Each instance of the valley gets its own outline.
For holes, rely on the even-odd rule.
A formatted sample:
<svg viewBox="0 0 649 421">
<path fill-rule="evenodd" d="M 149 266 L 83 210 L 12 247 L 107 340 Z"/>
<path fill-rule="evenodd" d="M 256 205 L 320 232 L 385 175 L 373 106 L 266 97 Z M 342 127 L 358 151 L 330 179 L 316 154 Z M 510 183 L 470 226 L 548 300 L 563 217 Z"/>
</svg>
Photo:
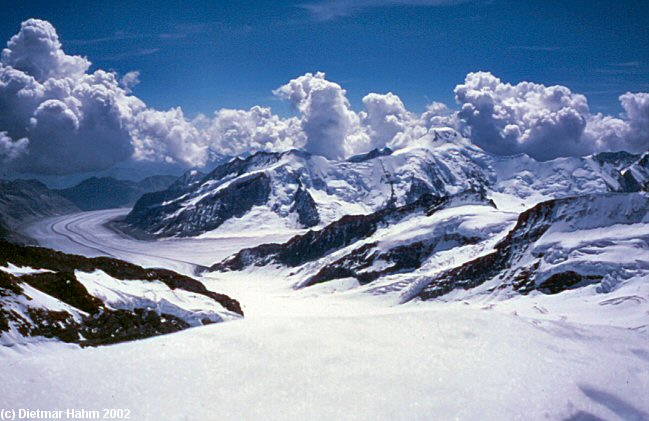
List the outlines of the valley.
<svg viewBox="0 0 649 421">
<path fill-rule="evenodd" d="M 207 273 L 200 280 L 210 289 L 230 294 L 241 302 L 245 319 L 190 329 L 183 332 L 108 347 L 80 349 L 52 341 L 0 349 L 5 367 L 0 393 L 4 400 L 45 409 L 73 407 L 90 402 L 98 407 L 129 408 L 137 419 L 284 419 L 379 418 L 392 417 L 414 419 L 447 418 L 568 419 L 645 419 L 649 413 L 649 403 L 637 392 L 649 388 L 649 334 L 645 320 L 649 311 L 647 285 L 631 284 L 605 295 L 597 294 L 592 286 L 556 295 L 533 294 L 504 300 L 489 295 L 397 305 L 389 294 L 371 295 L 342 280 L 295 291 L 287 281 L 287 269 L 252 268 L 243 272 Z M 69 215 L 43 221 L 28 228 L 42 243 L 71 253 L 115 255 L 134 263 L 190 271 L 229 255 L 244 245 L 253 246 L 269 238 L 173 239 L 151 242 L 128 239 L 104 227 L 106 222 L 127 212 L 123 209 Z M 82 379 L 94 379 L 89 388 Z"/>
</svg>

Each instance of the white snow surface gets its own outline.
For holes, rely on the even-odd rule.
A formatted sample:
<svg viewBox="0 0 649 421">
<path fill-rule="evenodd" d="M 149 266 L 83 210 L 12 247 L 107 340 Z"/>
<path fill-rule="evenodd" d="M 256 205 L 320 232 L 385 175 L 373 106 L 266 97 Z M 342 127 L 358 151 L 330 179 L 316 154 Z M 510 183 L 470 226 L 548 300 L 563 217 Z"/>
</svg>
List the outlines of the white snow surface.
<svg viewBox="0 0 649 421">
<path fill-rule="evenodd" d="M 290 231 L 286 232 L 268 231 L 251 236 L 246 229 L 232 230 L 223 234 L 197 239 L 168 239 L 155 242 L 135 240 L 105 226 L 108 222 L 126 215 L 130 209 L 122 208 L 79 213 L 40 220 L 29 226 L 24 231 L 27 236 L 37 239 L 42 246 L 56 249 L 73 254 L 79 254 L 91 257 L 108 256 L 130 261 L 144 267 L 164 267 L 183 274 L 193 275 L 197 267 L 208 266 L 226 257 L 242 248 L 270 242 L 282 242 L 288 240 L 294 233 Z"/>
<path fill-rule="evenodd" d="M 11 275 L 18 276 L 43 273 L 52 272 L 51 270 L 43 269 L 35 269 L 28 266 L 22 267 L 16 266 L 9 262 L 6 267 L 4 266 L 0 266 L 0 270 Z"/>
<path fill-rule="evenodd" d="M 76 277 L 84 286 L 90 294 L 98 298 L 110 308 L 118 310 L 133 310 L 137 308 L 144 308 L 155 311 L 159 314 L 167 314 L 178 317 L 192 326 L 203 326 L 205 319 L 214 322 L 238 319 L 240 316 L 227 310 L 217 302 L 207 296 L 179 289 L 172 290 L 167 285 L 160 281 L 132 280 L 118 280 L 100 270 L 90 273 L 79 271 L 75 272 Z"/>
<path fill-rule="evenodd" d="M 214 273 L 202 279 L 209 289 L 228 294 L 241 301 L 246 317 L 238 321 L 201 327 L 165 336 L 106 347 L 79 349 L 48 342 L 0 349 L 3 371 L 0 387 L 0 407 L 52 409 L 77 408 L 128 408 L 137 420 L 229 419 L 312 420 L 427 420 L 432 419 L 489 420 L 568 419 L 649 420 L 649 289 L 645 275 L 631 276 L 609 291 L 594 285 L 554 295 L 461 294 L 430 302 L 413 302 L 400 306 L 392 294 L 372 295 L 350 278 L 293 291 L 287 269 L 256 268 L 238 273 Z M 265 239 L 236 237 L 231 241 L 177 240 L 142 243 L 102 231 L 85 230 L 115 216 L 108 211 L 66 217 L 36 230 L 48 234 L 49 245 L 68 251 L 74 248 L 83 253 L 119 252 L 122 259 L 176 268 L 178 259 L 197 266 L 210 263 L 245 244 L 258 244 Z M 456 218 L 461 229 L 474 230 L 485 220 L 493 227 L 511 224 L 511 218 L 477 207 L 448 210 L 446 217 L 429 218 L 430 226 Z M 544 239 L 569 244 L 575 237 L 552 238 L 569 230 L 557 230 Z M 382 239 L 409 240 L 405 226 Z M 627 239 L 637 227 L 626 226 L 611 235 Z M 442 265 L 458 256 L 437 256 L 426 265 Z M 486 247 L 499 238 L 495 230 L 483 234 Z M 52 227 L 68 226 L 62 234 L 56 234 Z M 578 230 L 598 230 L 595 223 Z M 215 257 L 206 261 L 208 247 Z M 467 256 L 482 251 L 466 250 Z"/>
</svg>

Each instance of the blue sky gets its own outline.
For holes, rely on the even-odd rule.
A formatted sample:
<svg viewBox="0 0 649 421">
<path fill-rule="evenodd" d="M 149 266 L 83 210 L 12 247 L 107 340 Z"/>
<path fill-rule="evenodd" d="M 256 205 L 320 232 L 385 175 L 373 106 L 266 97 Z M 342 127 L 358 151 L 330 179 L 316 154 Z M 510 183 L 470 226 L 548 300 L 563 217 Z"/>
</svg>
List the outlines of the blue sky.
<svg viewBox="0 0 649 421">
<path fill-rule="evenodd" d="M 395 92 L 412 111 L 420 111 L 433 99 L 453 105 L 453 89 L 469 71 L 488 70 L 508 82 L 528 80 L 545 84 L 563 84 L 588 96 L 592 110 L 615 114 L 621 111 L 617 97 L 627 91 L 647 91 L 649 87 L 649 2 L 645 0 L 605 1 L 526 1 L 494 0 L 484 1 L 420 0 L 256 1 L 232 1 L 156 2 L 116 1 L 107 2 L 47 1 L 27 1 L 3 7 L 0 34 L 5 42 L 19 29 L 20 22 L 32 16 L 48 20 L 57 28 L 66 52 L 88 56 L 95 68 L 114 69 L 121 73 L 139 69 L 141 82 L 134 92 L 151 106 L 164 109 L 179 105 L 190 115 L 210 112 L 222 107 L 247 108 L 255 104 L 269 105 L 282 114 L 288 112 L 286 105 L 273 98 L 271 90 L 308 71 L 323 71 L 347 90 L 355 109 L 366 92 Z"/>
</svg>

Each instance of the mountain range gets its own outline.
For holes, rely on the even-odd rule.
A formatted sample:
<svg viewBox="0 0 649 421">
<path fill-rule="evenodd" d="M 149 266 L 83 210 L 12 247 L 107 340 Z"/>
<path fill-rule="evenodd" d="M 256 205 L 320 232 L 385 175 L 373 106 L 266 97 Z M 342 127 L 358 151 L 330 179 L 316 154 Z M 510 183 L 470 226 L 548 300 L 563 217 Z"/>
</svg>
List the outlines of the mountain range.
<svg viewBox="0 0 649 421">
<path fill-rule="evenodd" d="M 38 181 L 34 180 L 0 180 L 0 237 L 23 243 L 29 241 L 20 232 L 21 228 L 31 221 L 42 218 L 76 212 L 80 210 L 75 204 Z"/>
<path fill-rule="evenodd" d="M 72 187 L 64 189 L 54 190 L 59 194 L 72 202 L 81 210 L 86 211 L 122 207 L 127 207 L 133 205 L 143 194 L 166 189 L 179 177 L 167 175 L 160 175 L 147 177 L 138 182 L 127 180 L 121 180 L 110 177 L 91 177 Z"/>
<path fill-rule="evenodd" d="M 165 191 L 143 195 L 125 220 L 132 228 L 160 237 L 225 236 L 231 233 L 292 232 L 296 235 L 287 242 L 265 244 L 243 250 L 211 266 L 211 271 L 285 270 L 286 279 L 297 289 L 327 282 L 345 283 L 374 294 L 391 293 L 399 302 L 472 294 L 526 294 L 535 290 L 547 294 L 595 284 L 606 291 L 621 283 L 648 275 L 649 247 L 649 155 L 635 155 L 624 152 L 538 161 L 526 155 L 496 156 L 484 152 L 451 129 L 440 129 L 431 137 L 399 150 L 381 149 L 340 162 L 295 150 L 282 153 L 258 153 L 246 158 L 235 158 L 205 175 L 193 177 Z"/>
</svg>

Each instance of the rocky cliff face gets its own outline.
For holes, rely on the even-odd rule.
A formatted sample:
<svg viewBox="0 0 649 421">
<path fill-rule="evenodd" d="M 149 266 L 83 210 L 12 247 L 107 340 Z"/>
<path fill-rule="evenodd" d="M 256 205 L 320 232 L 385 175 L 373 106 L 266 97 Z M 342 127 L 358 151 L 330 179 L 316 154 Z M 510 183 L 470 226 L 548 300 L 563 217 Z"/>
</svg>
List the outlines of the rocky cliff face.
<svg viewBox="0 0 649 421">
<path fill-rule="evenodd" d="M 249 249 L 245 249 L 221 263 L 215 265 L 210 269 L 216 271 L 241 270 L 247 267 L 274 264 L 296 267 L 322 258 L 334 252 L 371 237 L 380 227 L 388 227 L 416 214 L 431 215 L 439 210 L 462 203 L 473 203 L 486 204 L 490 203 L 483 192 L 466 192 L 458 195 L 447 197 L 438 197 L 426 193 L 414 202 L 400 207 L 390 207 L 368 215 L 349 215 L 319 230 L 312 230 L 303 235 L 295 236 L 285 244 L 267 244 Z M 380 272 L 364 275 L 363 279 L 369 281 L 391 271 L 397 271 L 409 267 L 416 268 L 427 254 L 426 249 L 433 249 L 442 241 L 440 237 L 408 245 L 416 253 L 407 253 L 404 249 L 397 247 L 382 255 L 375 252 L 369 244 L 330 264 L 308 281 L 307 285 L 356 274 L 358 270 L 372 266 L 375 259 L 388 258 L 388 255 L 396 260 L 393 268 Z"/>
<path fill-rule="evenodd" d="M 628 192 L 642 190 L 649 172 L 645 161 L 638 156 L 626 153 L 605 153 L 583 158 L 560 158 L 552 161 L 538 162 L 527 156 L 497 157 L 486 154 L 450 129 L 439 129 L 428 143 L 416 143 L 406 148 L 394 151 L 387 149 L 377 150 L 342 161 L 333 161 L 296 150 L 283 153 L 260 152 L 244 159 L 236 158 L 216 168 L 204 177 L 193 177 L 191 183 L 176 183 L 164 192 L 146 195 L 137 203 L 126 221 L 133 227 L 157 236 L 193 236 L 217 229 L 226 221 L 240 218 L 242 227 L 275 224 L 274 230 L 296 230 L 318 226 L 323 227 L 348 215 L 368 215 L 392 206 L 398 207 L 414 202 L 423 195 L 446 196 L 458 194 L 464 191 L 487 191 L 507 200 L 508 204 L 517 206 L 519 212 L 538 203 L 556 198 L 615 191 Z"/>
<path fill-rule="evenodd" d="M 145 198 L 136 204 L 132 211 L 126 218 L 126 222 L 151 234 L 163 236 L 193 236 L 217 228 L 228 219 L 242 216 L 254 206 L 265 204 L 270 193 L 270 180 L 265 174 L 252 174 L 250 177 L 234 180 L 216 191 L 195 198 L 188 208 L 181 207 L 177 202 L 166 203 L 147 206 L 149 198 Z"/>
<path fill-rule="evenodd" d="M 649 197 L 644 193 L 606 193 L 549 200 L 538 204 L 520 214 L 499 211 L 482 193 L 464 194 L 442 198 L 425 195 L 409 205 L 386 209 L 369 215 L 347 216 L 321 229 L 297 236 L 283 244 L 267 244 L 244 250 L 210 268 L 215 271 L 238 271 L 257 266 L 293 268 L 288 279 L 299 288 L 336 280 L 353 279 L 371 293 L 397 292 L 405 302 L 414 298 L 429 300 L 448 295 L 508 293 L 529 294 L 532 290 L 552 295 L 574 288 L 595 284 L 606 291 L 630 278 L 649 276 Z"/>
</svg>

